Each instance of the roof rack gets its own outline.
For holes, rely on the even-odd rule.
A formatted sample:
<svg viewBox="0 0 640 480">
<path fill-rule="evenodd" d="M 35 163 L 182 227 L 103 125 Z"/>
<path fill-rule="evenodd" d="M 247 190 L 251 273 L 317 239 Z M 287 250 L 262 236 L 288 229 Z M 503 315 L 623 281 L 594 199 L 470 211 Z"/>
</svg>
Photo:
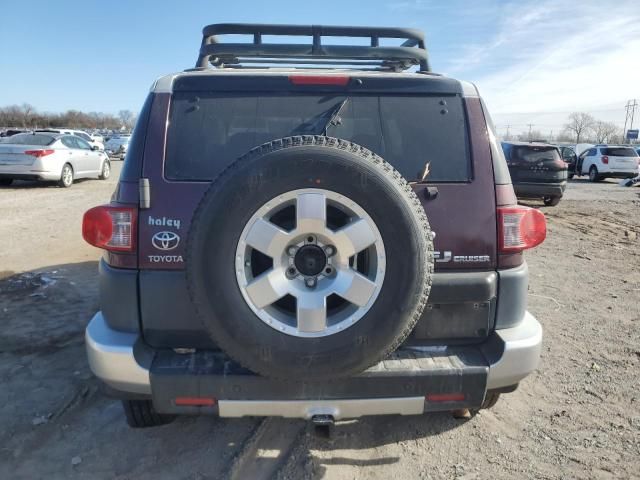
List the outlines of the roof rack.
<svg viewBox="0 0 640 480">
<path fill-rule="evenodd" d="M 281 64 L 294 65 L 298 64 L 313 65 L 350 65 L 355 68 L 374 70 L 402 71 L 418 64 L 420 72 L 430 72 L 428 57 L 423 32 L 413 29 L 404 28 L 306 25 L 287 25 L 228 23 L 204 26 L 202 42 L 196 68 L 207 68 L 211 65 L 220 68 L 241 68 Z M 370 45 L 348 45 L 322 44 L 323 37 L 341 37 L 370 38 Z M 263 43 L 262 35 L 287 36 L 309 36 L 311 41 L 303 44 L 285 43 Z M 221 42 L 219 37 L 223 35 L 253 35 L 253 41 L 241 43 Z M 405 40 L 402 44 L 397 46 L 380 46 L 381 38 Z"/>
</svg>

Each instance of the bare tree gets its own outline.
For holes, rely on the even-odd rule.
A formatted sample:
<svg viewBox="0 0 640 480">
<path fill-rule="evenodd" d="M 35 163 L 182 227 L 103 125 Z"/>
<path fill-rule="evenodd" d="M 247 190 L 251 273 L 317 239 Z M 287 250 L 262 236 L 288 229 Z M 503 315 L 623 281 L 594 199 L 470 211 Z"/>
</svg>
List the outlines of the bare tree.
<svg viewBox="0 0 640 480">
<path fill-rule="evenodd" d="M 615 123 L 611 122 L 607 122 L 598 120 L 594 122 L 592 129 L 595 139 L 596 143 L 602 143 L 611 142 L 613 138 L 619 131 L 619 127 Z"/>
<path fill-rule="evenodd" d="M 135 115 L 132 111 L 128 110 L 120 110 L 118 114 L 118 115 L 124 126 L 128 128 L 132 128 L 135 121 Z"/>
<path fill-rule="evenodd" d="M 27 103 L 23 103 L 20 108 L 22 119 L 22 126 L 25 128 L 32 126 L 33 116 L 35 112 L 35 108 L 31 105 Z"/>
<path fill-rule="evenodd" d="M 567 124 L 565 124 L 564 128 L 575 136 L 576 143 L 580 143 L 581 137 L 583 140 L 586 135 L 593 127 L 595 123 L 595 120 L 593 116 L 587 113 L 581 112 L 574 112 L 569 115 Z"/>
<path fill-rule="evenodd" d="M 559 142 L 564 142 L 568 143 L 573 142 L 574 138 L 573 134 L 565 129 L 556 137 L 556 141 Z"/>
<path fill-rule="evenodd" d="M 516 138 L 520 141 L 530 142 L 531 141 L 536 140 L 540 140 L 544 139 L 544 137 L 543 133 L 539 130 L 532 130 L 530 133 L 529 131 L 518 134 Z"/>
<path fill-rule="evenodd" d="M 21 105 L 11 105 L 4 107 L 0 107 L 0 127 L 38 128 L 57 127 L 85 128 L 90 129 L 99 128 L 116 129 L 122 127 L 122 121 L 111 114 L 107 114 L 100 112 L 93 112 L 87 113 L 75 110 L 70 110 L 63 113 L 40 113 L 32 106 L 28 104 Z"/>
</svg>

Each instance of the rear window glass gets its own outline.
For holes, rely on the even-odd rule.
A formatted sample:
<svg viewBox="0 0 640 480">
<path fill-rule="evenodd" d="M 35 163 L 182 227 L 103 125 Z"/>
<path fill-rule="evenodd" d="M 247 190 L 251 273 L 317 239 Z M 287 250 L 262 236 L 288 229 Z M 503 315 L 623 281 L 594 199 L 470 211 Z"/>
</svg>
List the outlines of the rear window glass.
<svg viewBox="0 0 640 480">
<path fill-rule="evenodd" d="M 639 155 L 632 148 L 618 147 L 608 147 L 606 148 L 600 148 L 602 155 L 612 156 L 631 157 L 635 157 Z"/>
<path fill-rule="evenodd" d="M 465 118 L 462 101 L 459 97 L 396 96 L 379 96 L 289 95 L 250 96 L 234 95 L 212 95 L 208 93 L 180 92 L 174 94 L 170 115 L 165 168 L 166 178 L 178 180 L 209 180 L 214 178 L 231 163 L 254 147 L 269 141 L 288 136 L 321 134 L 333 113 L 340 108 L 338 125 L 328 125 L 327 135 L 355 142 L 382 156 L 410 181 L 421 179 L 427 163 L 430 173 L 426 180 L 432 182 L 465 181 L 470 180 L 471 172 Z"/>
<path fill-rule="evenodd" d="M 512 146 L 511 161 L 518 161 L 531 162 L 533 163 L 543 161 L 551 161 L 560 160 L 560 156 L 558 150 L 554 147 L 519 146 Z"/>
<path fill-rule="evenodd" d="M 48 135 L 36 134 L 18 134 L 13 136 L 2 139 L 2 143 L 7 143 L 25 145 L 32 145 L 45 146 L 49 145 L 55 141 L 54 137 Z"/>
</svg>

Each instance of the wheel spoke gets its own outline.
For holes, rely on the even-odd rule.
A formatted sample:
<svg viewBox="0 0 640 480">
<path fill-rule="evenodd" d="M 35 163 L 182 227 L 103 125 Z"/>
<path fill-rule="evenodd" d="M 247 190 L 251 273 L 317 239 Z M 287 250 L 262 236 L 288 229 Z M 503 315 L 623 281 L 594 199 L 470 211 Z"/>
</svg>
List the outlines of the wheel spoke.
<svg viewBox="0 0 640 480">
<path fill-rule="evenodd" d="M 299 332 L 318 332 L 326 329 L 326 299 L 323 295 L 311 292 L 302 294 L 297 297 L 297 327 Z"/>
<path fill-rule="evenodd" d="M 324 194 L 320 193 L 302 193 L 297 196 L 297 202 L 296 211 L 297 221 L 296 230 L 299 232 L 320 233 L 324 231 L 326 227 L 326 198 Z"/>
<path fill-rule="evenodd" d="M 358 253 L 375 243 L 376 239 L 375 233 L 365 219 L 360 219 L 339 230 L 333 236 L 334 241 L 341 257 L 345 260 Z"/>
<path fill-rule="evenodd" d="M 262 309 L 270 305 L 286 295 L 288 293 L 286 277 L 279 271 L 272 270 L 261 275 L 248 284 L 246 288 L 246 292 L 256 307 Z"/>
<path fill-rule="evenodd" d="M 289 239 L 289 235 L 286 231 L 282 230 L 270 222 L 262 218 L 258 218 L 247 233 L 246 239 L 246 243 L 253 248 L 273 258 L 283 253 Z"/>
<path fill-rule="evenodd" d="M 342 268 L 338 273 L 335 283 L 334 290 L 336 294 L 359 307 L 365 306 L 372 297 L 376 289 L 376 284 L 357 272 L 349 268 Z"/>
</svg>

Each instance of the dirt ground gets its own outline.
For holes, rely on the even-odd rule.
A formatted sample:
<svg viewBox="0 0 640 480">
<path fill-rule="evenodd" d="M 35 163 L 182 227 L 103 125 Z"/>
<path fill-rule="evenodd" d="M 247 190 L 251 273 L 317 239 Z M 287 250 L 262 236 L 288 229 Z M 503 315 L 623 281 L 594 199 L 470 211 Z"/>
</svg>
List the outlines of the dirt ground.
<svg viewBox="0 0 640 480">
<path fill-rule="evenodd" d="M 110 181 L 83 181 L 66 190 L 26 182 L 0 189 L 0 411 L 0 478 L 151 478 L 155 479 L 276 478 L 384 479 L 395 478 L 640 478 L 640 239 L 640 188 L 621 188 L 612 180 L 595 185 L 582 181 L 572 181 L 559 207 L 543 208 L 549 222 L 549 237 L 541 247 L 527 254 L 531 276 L 529 308 L 545 327 L 542 366 L 514 393 L 504 396 L 492 410 L 484 411 L 469 420 L 456 420 L 446 413 L 416 417 L 381 417 L 338 423 L 331 439 L 318 438 L 306 422 L 277 419 L 249 419 L 181 418 L 169 426 L 135 431 L 126 426 L 120 404 L 102 396 L 87 366 L 83 342 L 83 328 L 97 308 L 97 251 L 83 243 L 80 234 L 81 215 L 88 207 L 108 201 L 116 180 Z M 114 162 L 114 175 L 118 174 L 121 162 Z"/>
</svg>

